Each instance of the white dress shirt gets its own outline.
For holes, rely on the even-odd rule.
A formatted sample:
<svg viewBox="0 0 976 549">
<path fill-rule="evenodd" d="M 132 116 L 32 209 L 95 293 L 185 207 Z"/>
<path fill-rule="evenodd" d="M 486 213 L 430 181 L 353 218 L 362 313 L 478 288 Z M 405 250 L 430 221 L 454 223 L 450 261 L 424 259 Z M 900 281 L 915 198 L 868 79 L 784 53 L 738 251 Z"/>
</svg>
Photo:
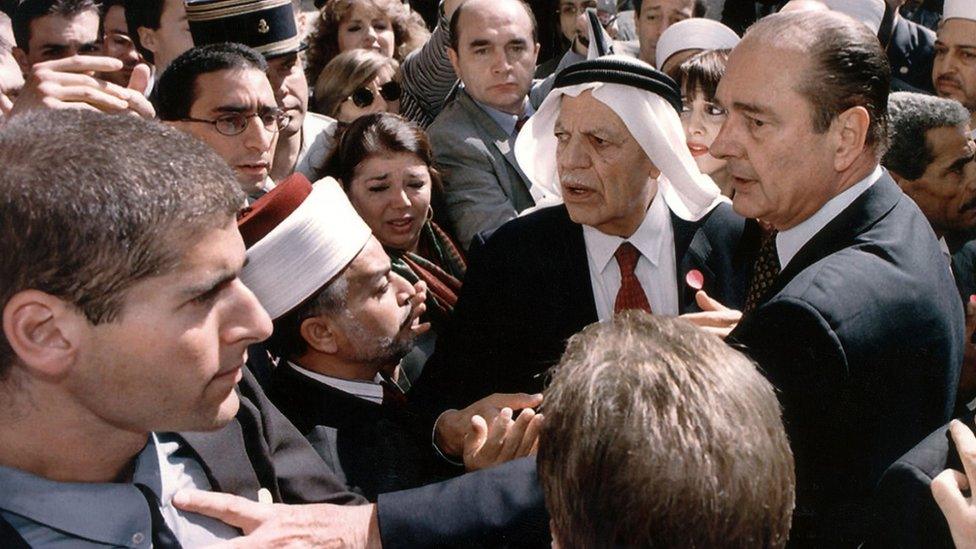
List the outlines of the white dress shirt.
<svg viewBox="0 0 976 549">
<path fill-rule="evenodd" d="M 591 282 L 598 318 L 602 321 L 612 318 L 617 294 L 621 286 L 621 273 L 614 254 L 623 242 L 628 241 L 641 253 L 634 271 L 647 297 L 653 313 L 657 315 L 678 315 L 678 293 L 673 230 L 669 210 L 661 193 L 657 193 L 650 206 L 644 220 L 632 236 L 626 239 L 606 234 L 592 227 L 584 225 L 583 230 Z"/>
<path fill-rule="evenodd" d="M 382 378 L 378 373 L 373 381 L 346 380 L 311 371 L 304 368 L 289 361 L 288 365 L 298 372 L 306 376 L 319 382 L 362 399 L 378 404 L 382 404 L 383 400 L 383 395 Z"/>
<path fill-rule="evenodd" d="M 777 253 L 781 269 L 785 269 L 802 247 L 862 194 L 881 178 L 882 170 L 880 166 L 876 166 L 872 173 L 860 181 L 828 201 L 814 214 L 799 224 L 787 230 L 778 232 L 776 236 Z"/>
</svg>

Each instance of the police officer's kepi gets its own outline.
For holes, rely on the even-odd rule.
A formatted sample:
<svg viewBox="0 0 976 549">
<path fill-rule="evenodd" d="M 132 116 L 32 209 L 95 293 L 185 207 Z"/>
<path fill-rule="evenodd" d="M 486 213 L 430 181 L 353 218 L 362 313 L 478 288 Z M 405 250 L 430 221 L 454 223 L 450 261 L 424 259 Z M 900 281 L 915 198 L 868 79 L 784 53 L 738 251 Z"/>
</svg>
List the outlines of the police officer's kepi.
<svg viewBox="0 0 976 549">
<path fill-rule="evenodd" d="M 266 58 L 272 58 L 301 51 L 306 48 L 299 36 L 291 0 L 189 0 L 186 4 L 186 12 L 190 30 L 195 46 L 199 46 L 216 43 L 233 42 L 240 43 L 250 47 L 260 53 Z"/>
</svg>

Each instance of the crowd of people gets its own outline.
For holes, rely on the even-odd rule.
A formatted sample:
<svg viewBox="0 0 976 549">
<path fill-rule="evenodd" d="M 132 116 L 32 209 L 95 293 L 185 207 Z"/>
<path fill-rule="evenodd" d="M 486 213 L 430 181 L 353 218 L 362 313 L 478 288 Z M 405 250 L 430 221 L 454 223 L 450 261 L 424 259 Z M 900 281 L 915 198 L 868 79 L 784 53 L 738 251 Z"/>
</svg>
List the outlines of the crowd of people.
<svg viewBox="0 0 976 549">
<path fill-rule="evenodd" d="M 976 0 L 561 0 L 529 3 L 517 0 L 0 0 L 0 326 L 0 547 L 579 547 L 975 547 L 976 541 L 976 47 Z"/>
</svg>

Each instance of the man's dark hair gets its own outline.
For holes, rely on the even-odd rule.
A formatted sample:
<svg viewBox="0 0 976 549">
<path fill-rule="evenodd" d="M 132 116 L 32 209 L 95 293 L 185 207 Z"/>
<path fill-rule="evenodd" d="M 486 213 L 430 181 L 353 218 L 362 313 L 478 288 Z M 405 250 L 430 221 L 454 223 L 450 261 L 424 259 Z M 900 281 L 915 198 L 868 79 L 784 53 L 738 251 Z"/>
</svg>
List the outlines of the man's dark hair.
<svg viewBox="0 0 976 549">
<path fill-rule="evenodd" d="M 891 171 L 908 180 L 915 180 L 922 176 L 936 156 L 927 137 L 928 130 L 940 128 L 960 128 L 966 125 L 970 119 L 969 111 L 961 104 L 955 100 L 922 94 L 906 92 L 897 92 L 890 95 L 888 107 L 890 143 L 881 163 Z"/>
<path fill-rule="evenodd" d="M 571 339 L 546 391 L 542 411 L 546 417 L 539 439 L 537 466 L 556 541 L 566 549 L 628 547 L 775 548 L 785 546 L 790 528 L 795 489 L 794 464 L 774 389 L 747 357 L 684 320 L 652 316 L 642 312 L 627 311 L 609 321 L 592 324 Z"/>
<path fill-rule="evenodd" d="M 450 46 L 455 52 L 459 52 L 459 19 L 467 4 L 469 4 L 470 0 L 466 0 L 457 7 L 449 22 Z M 538 24 L 531 6 L 524 0 L 513 0 L 521 5 L 525 10 L 531 22 L 532 34 L 532 40 L 533 44 L 538 42 Z"/>
<path fill-rule="evenodd" d="M 16 9 L 12 18 L 12 24 L 16 45 L 25 52 L 29 51 L 30 31 L 30 23 L 36 19 L 49 15 L 55 15 L 70 18 L 87 11 L 93 11 L 98 15 L 100 6 L 93 0 L 23 0 Z"/>
<path fill-rule="evenodd" d="M 813 130 L 818 133 L 826 132 L 836 117 L 848 109 L 859 106 L 865 108 L 871 117 L 865 144 L 875 151 L 879 160 L 887 145 L 887 108 L 891 77 L 890 66 L 877 38 L 866 26 L 844 15 L 823 11 L 803 11 L 774 14 L 763 18 L 751 27 L 743 38 L 802 52 L 810 61 L 810 70 L 804 73 L 796 90 L 810 102 L 813 112 Z"/>
<path fill-rule="evenodd" d="M 43 110 L 11 118 L 0 130 L 0 233 L 5 252 L 0 257 L 0 310 L 16 293 L 30 289 L 45 292 L 75 306 L 93 325 L 115 321 L 120 313 L 128 291 L 139 281 L 167 273 L 177 266 L 187 247 L 201 231 L 230 224 L 244 199 L 232 171 L 208 146 L 182 132 L 157 122 L 121 115 L 110 115 L 80 110 Z M 0 337 L 0 378 L 6 375 L 15 358 L 5 334 Z"/>
<path fill-rule="evenodd" d="M 704 17 L 707 10 L 707 5 L 705 0 L 694 0 L 694 4 L 691 17 L 696 18 Z M 640 18 L 641 10 L 643 4 L 643 0 L 634 0 L 633 4 L 634 6 L 635 18 Z"/>
<path fill-rule="evenodd" d="M 193 48 L 178 56 L 161 75 L 157 84 L 157 114 L 159 119 L 167 121 L 179 120 L 187 117 L 196 98 L 196 83 L 198 76 L 223 70 L 240 69 L 253 69 L 263 72 L 267 72 L 267 63 L 263 56 L 247 46 L 235 43 L 218 43 Z"/>
<path fill-rule="evenodd" d="M 128 28 L 129 37 L 133 42 L 138 52 L 150 63 L 154 63 L 153 53 L 143 47 L 139 36 L 138 28 L 143 27 L 154 30 L 159 29 L 161 16 L 165 6 L 165 0 L 124 0 L 126 24 Z"/>
</svg>

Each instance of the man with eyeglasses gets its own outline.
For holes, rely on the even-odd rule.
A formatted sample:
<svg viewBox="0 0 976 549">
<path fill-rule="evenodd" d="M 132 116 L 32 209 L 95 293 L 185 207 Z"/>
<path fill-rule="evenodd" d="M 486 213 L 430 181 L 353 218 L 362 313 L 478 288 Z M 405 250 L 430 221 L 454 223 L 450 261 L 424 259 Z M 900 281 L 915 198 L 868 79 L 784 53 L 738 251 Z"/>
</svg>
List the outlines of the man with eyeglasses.
<svg viewBox="0 0 976 549">
<path fill-rule="evenodd" d="M 280 130 L 288 126 L 291 117 L 280 110 L 266 73 L 267 63 L 259 53 L 241 44 L 222 43 L 194 48 L 177 57 L 160 77 L 158 84 L 158 115 L 160 119 L 210 145 L 235 172 L 238 182 L 250 201 L 255 200 L 274 187 L 270 172 Z"/>
</svg>

